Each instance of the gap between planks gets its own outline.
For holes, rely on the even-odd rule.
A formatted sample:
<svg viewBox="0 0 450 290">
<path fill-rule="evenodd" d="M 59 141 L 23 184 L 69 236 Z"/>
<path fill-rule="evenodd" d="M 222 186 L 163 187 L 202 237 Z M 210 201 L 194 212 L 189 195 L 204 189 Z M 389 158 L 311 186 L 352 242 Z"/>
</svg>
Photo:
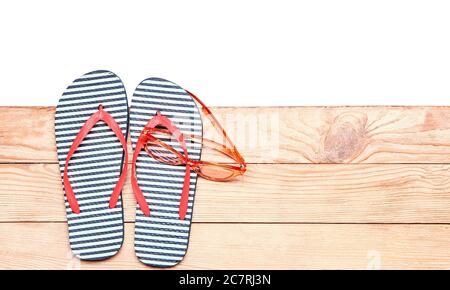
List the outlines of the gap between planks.
<svg viewBox="0 0 450 290">
<path fill-rule="evenodd" d="M 450 223 L 435 223 L 437 222 L 429 223 L 425 223 L 413 222 L 409 223 L 405 222 L 397 222 L 399 223 L 391 222 L 330 222 L 213 222 L 203 221 L 201 222 L 193 221 L 192 224 L 250 224 L 273 225 L 281 224 L 294 225 L 419 225 L 423 226 L 444 225 L 450 225 Z M 31 221 L 24 220 L 20 221 L 0 221 L 0 224 L 21 224 L 19 223 L 28 224 L 62 224 L 66 225 L 68 221 Z M 124 224 L 135 224 L 135 221 L 124 221 Z"/>
</svg>

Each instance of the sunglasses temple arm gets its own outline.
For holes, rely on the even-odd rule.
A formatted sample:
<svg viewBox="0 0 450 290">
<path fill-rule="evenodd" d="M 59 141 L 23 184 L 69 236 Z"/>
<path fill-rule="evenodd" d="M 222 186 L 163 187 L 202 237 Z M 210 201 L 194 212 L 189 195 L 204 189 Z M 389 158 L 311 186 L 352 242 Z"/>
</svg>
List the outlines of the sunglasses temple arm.
<svg viewBox="0 0 450 290">
<path fill-rule="evenodd" d="M 234 144 L 228 136 L 226 132 L 222 126 L 220 124 L 216 118 L 205 104 L 196 96 L 191 92 L 186 90 L 187 93 L 196 101 L 200 104 L 204 113 L 208 118 L 216 129 L 221 132 L 223 137 L 231 146 L 236 153 L 237 151 L 236 147 Z"/>
</svg>

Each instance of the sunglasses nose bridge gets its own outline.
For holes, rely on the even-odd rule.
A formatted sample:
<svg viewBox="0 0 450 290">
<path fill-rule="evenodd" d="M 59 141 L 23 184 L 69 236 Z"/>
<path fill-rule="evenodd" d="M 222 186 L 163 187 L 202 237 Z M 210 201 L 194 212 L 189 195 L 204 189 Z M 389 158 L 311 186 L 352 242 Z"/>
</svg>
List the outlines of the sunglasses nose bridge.
<svg viewBox="0 0 450 290">
<path fill-rule="evenodd" d="M 138 141 L 140 141 L 145 143 L 148 139 L 148 137 L 146 133 L 144 131 L 143 134 L 142 134 L 138 137 Z"/>
<path fill-rule="evenodd" d="M 189 159 L 186 159 L 186 165 L 189 165 L 193 170 L 198 168 L 198 166 L 197 162 L 194 161 Z"/>
</svg>

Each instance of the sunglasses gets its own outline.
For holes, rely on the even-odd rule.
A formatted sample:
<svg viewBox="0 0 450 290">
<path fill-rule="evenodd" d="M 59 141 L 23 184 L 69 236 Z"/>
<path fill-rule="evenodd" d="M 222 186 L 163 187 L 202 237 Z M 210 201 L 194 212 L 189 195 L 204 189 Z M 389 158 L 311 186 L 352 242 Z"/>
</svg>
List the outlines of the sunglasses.
<svg viewBox="0 0 450 290">
<path fill-rule="evenodd" d="M 211 111 L 200 99 L 190 92 L 186 91 L 200 106 L 202 111 L 222 137 L 223 142 L 222 144 L 212 140 L 189 134 L 182 133 L 175 125 L 172 121 L 158 111 L 142 130 L 139 140 L 147 154 L 159 162 L 175 166 L 180 165 L 186 165 L 186 170 L 192 170 L 200 176 L 206 179 L 214 181 L 227 181 L 237 176 L 245 174 L 246 168 L 246 162 L 230 139 L 225 131 Z M 197 160 L 193 160 L 189 158 L 186 144 L 187 141 L 200 144 L 213 150 L 231 159 L 233 164 L 222 163 Z M 182 150 L 177 150 L 164 141 L 170 139 L 176 139 Z"/>
<path fill-rule="evenodd" d="M 142 149 L 144 149 L 150 157 L 164 164 L 185 166 L 185 175 L 180 199 L 179 216 L 181 220 L 184 220 L 187 213 L 190 184 L 190 171 L 194 171 L 197 175 L 209 180 L 216 181 L 227 181 L 239 175 L 243 175 L 246 170 L 246 164 L 244 159 L 208 107 L 193 94 L 187 91 L 187 92 L 200 106 L 202 111 L 211 122 L 214 128 L 222 135 L 223 144 L 204 138 L 189 134 L 183 134 L 172 121 L 158 111 L 155 116 L 151 118 L 142 130 L 135 147 L 132 160 L 131 179 L 132 187 L 139 205 L 144 215 L 150 216 L 150 208 L 138 184 L 136 173 L 136 165 L 137 159 Z M 232 164 L 194 160 L 189 158 L 186 141 L 189 141 L 190 146 L 196 143 L 212 149 L 233 160 Z M 169 145 L 168 143 L 174 144 L 174 146 Z M 172 142 L 174 138 L 177 142 Z"/>
</svg>

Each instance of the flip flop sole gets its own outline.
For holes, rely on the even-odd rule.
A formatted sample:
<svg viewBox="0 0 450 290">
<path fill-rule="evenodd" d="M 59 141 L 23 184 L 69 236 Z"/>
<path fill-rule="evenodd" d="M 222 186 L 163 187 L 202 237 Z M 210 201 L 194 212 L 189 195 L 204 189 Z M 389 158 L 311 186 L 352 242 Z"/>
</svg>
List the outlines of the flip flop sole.
<svg viewBox="0 0 450 290">
<path fill-rule="evenodd" d="M 142 263 L 157 267 L 169 267 L 178 264 L 185 256 L 188 246 L 193 209 L 197 178 L 197 174 L 191 171 L 190 176 L 190 190 L 187 214 L 184 221 L 179 219 L 179 207 L 185 172 L 185 166 L 173 166 L 163 164 L 151 158 L 143 149 L 137 159 L 136 168 L 137 180 L 150 208 L 150 216 L 145 216 L 137 205 L 136 212 L 135 235 L 135 249 L 136 255 Z M 183 133 L 202 136 L 202 123 L 201 116 L 194 101 L 186 91 L 172 82 L 158 78 L 149 78 L 139 84 L 133 96 L 130 111 L 130 123 L 131 139 L 134 147 L 142 129 L 151 118 L 159 111 L 173 122 Z M 201 156 L 201 144 L 191 143 L 186 142 L 189 158 L 195 160 L 199 160 Z M 166 143 L 181 152 L 181 148 L 175 140 L 165 140 Z"/>
<path fill-rule="evenodd" d="M 113 132 L 104 122 L 100 121 L 91 130 L 72 157 L 69 164 L 69 178 L 80 208 L 80 214 L 73 213 L 67 201 L 66 194 L 64 196 L 68 226 L 69 242 L 73 253 L 82 260 L 103 260 L 116 254 L 121 247 L 124 235 L 123 220 L 122 198 L 120 196 L 116 208 L 109 209 L 109 200 L 112 192 L 121 173 L 124 156 L 121 144 Z M 66 89 L 57 106 L 55 116 L 55 134 L 61 177 L 63 178 L 64 167 L 68 152 L 77 134 L 88 118 L 98 110 L 99 103 L 112 116 L 119 125 L 123 134 L 127 137 L 128 127 L 128 107 L 125 89 L 120 79 L 110 71 L 95 71 L 84 75 L 76 80 Z"/>
</svg>

